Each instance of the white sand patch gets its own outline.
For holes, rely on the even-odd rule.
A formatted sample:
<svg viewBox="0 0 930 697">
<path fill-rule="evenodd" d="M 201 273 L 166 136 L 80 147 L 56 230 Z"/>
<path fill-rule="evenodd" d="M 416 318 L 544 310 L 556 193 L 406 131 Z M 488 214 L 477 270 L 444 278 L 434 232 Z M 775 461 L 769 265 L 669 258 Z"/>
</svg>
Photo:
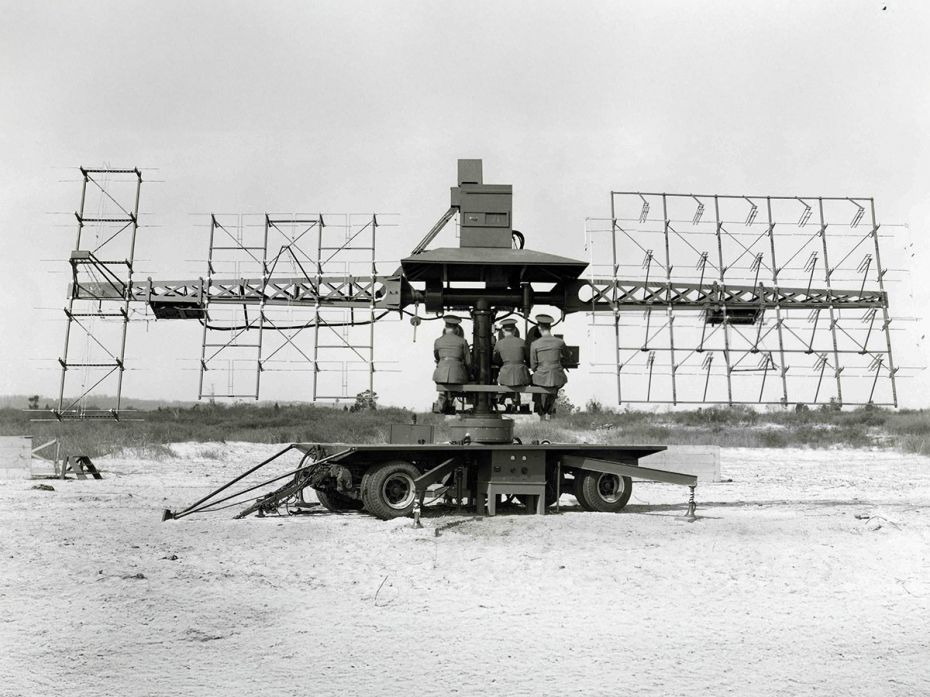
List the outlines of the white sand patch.
<svg viewBox="0 0 930 697">
<path fill-rule="evenodd" d="M 434 537 L 434 527 L 450 519 L 427 518 L 421 530 L 405 519 L 385 523 L 359 514 L 231 520 L 235 510 L 161 523 L 161 509 L 181 507 L 280 448 L 274 445 L 176 443 L 176 459 L 102 458 L 103 481 L 53 481 L 56 492 L 32 491 L 29 482 L 0 482 L 0 695 L 222 695 L 244 690 L 276 695 L 621 694 L 654 695 L 914 695 L 930 693 L 930 460 L 891 451 L 723 449 L 722 474 L 734 481 L 698 487 L 699 521 L 689 524 L 681 519 L 687 489 L 659 484 L 637 484 L 627 511 L 616 515 L 579 512 L 571 506 L 546 517 L 508 515 L 466 523 Z"/>
</svg>

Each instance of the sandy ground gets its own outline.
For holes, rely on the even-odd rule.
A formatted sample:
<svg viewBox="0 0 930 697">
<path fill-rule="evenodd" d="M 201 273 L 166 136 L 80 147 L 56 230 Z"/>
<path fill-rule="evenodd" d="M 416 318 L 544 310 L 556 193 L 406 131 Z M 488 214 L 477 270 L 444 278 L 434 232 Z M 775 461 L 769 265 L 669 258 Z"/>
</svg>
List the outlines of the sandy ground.
<svg viewBox="0 0 930 697">
<path fill-rule="evenodd" d="M 54 481 L 55 492 L 33 491 L 30 482 L 0 482 L 0 695 L 224 695 L 246 693 L 284 695 L 549 695 L 930 695 L 930 459 L 888 451 L 724 449 L 721 470 L 732 481 L 698 488 L 700 520 L 689 524 L 682 517 L 686 488 L 637 483 L 628 511 L 617 515 L 580 512 L 566 495 L 561 514 L 535 517 L 512 514 L 467 523 L 433 535 L 451 517 L 430 517 L 419 530 L 406 519 L 384 523 L 359 514 L 231 520 L 234 510 L 161 523 L 161 508 L 179 508 L 273 449 L 264 446 L 180 444 L 178 460 L 149 461 L 128 457 L 104 459 L 105 481 Z"/>
</svg>

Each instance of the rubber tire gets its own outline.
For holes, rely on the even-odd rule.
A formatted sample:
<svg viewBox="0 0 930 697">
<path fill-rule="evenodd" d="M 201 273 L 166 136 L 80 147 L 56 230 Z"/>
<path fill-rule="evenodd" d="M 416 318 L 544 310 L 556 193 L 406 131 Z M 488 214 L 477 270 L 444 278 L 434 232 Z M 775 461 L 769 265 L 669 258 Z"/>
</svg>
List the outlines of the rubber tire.
<svg viewBox="0 0 930 697">
<path fill-rule="evenodd" d="M 414 465 L 404 461 L 393 461 L 374 466 L 368 470 L 362 480 L 362 498 L 365 508 L 369 513 L 382 520 L 388 520 L 400 517 L 409 516 L 412 512 L 417 495 L 412 496 L 409 504 L 402 508 L 395 508 L 382 498 L 381 493 L 384 484 L 389 477 L 399 473 L 407 474 L 413 480 L 420 476 L 420 472 Z"/>
<path fill-rule="evenodd" d="M 592 511 L 594 510 L 585 497 L 582 484 L 583 480 L 583 475 L 579 472 L 575 474 L 574 483 L 574 495 L 583 511 Z"/>
<path fill-rule="evenodd" d="M 315 490 L 316 495 L 321 505 L 328 510 L 332 512 L 357 511 L 363 509 L 363 502 L 357 499 L 354 499 L 337 492 L 328 492 L 320 490 Z"/>
<path fill-rule="evenodd" d="M 369 506 L 367 497 L 368 483 L 370 477 L 367 470 L 363 475 L 361 479 L 360 486 L 360 498 L 362 502 L 362 506 L 365 511 L 369 511 Z"/>
<path fill-rule="evenodd" d="M 623 476 L 619 478 L 625 488 L 616 501 L 608 501 L 603 498 L 598 489 L 598 482 L 602 476 L 612 476 L 601 472 L 585 471 L 581 478 L 580 489 L 581 497 L 577 497 L 581 504 L 583 498 L 585 503 L 590 506 L 590 510 L 601 512 L 618 512 L 626 506 L 632 493 L 632 481 L 630 477 Z M 576 492 L 579 487 L 576 483 Z"/>
</svg>

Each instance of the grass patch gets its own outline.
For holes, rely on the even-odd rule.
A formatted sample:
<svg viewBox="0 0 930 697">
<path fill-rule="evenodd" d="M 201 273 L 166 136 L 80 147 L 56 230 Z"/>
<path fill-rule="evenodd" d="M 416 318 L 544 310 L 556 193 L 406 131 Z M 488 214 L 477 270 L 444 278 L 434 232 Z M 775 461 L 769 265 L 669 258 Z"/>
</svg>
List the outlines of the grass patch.
<svg viewBox="0 0 930 697">
<path fill-rule="evenodd" d="M 597 410 L 562 414 L 547 422 L 520 421 L 514 432 L 525 442 L 537 441 L 648 444 L 683 444 L 752 447 L 895 447 L 930 456 L 930 410 L 894 411 L 868 407 L 845 411 L 835 409 L 758 411 L 742 407 L 718 407 L 663 413 L 612 410 L 599 406 Z M 235 441 L 276 444 L 295 442 L 344 442 L 373 443 L 386 442 L 391 423 L 411 422 L 412 411 L 392 408 L 352 412 L 305 404 L 272 406 L 239 404 L 160 408 L 139 413 L 140 421 L 31 422 L 31 413 L 16 409 L 0 409 L 0 435 L 32 435 L 36 444 L 60 436 L 65 454 L 83 454 L 93 457 L 120 451 L 134 452 L 151 460 L 178 457 L 168 444 L 187 441 L 213 444 L 198 451 L 199 458 L 222 459 L 224 450 L 214 444 Z M 449 426 L 445 418 L 434 414 L 418 414 L 418 423 L 433 424 L 437 443 L 449 440 Z"/>
<path fill-rule="evenodd" d="M 37 444 L 55 438 L 61 438 L 65 454 L 83 454 L 93 457 L 123 451 L 133 451 L 156 457 L 177 456 L 158 447 L 177 442 L 200 442 L 219 443 L 238 441 L 276 444 L 295 442 L 386 442 L 390 423 L 410 421 L 411 412 L 399 409 L 383 409 L 354 412 L 310 405 L 261 406 L 257 405 L 197 405 L 189 408 L 163 408 L 140 412 L 136 416 L 143 420 L 118 422 L 111 420 L 67 421 L 60 423 L 52 421 L 32 422 L 30 413 L 15 409 L 0 409 L 0 435 L 31 435 Z"/>
</svg>

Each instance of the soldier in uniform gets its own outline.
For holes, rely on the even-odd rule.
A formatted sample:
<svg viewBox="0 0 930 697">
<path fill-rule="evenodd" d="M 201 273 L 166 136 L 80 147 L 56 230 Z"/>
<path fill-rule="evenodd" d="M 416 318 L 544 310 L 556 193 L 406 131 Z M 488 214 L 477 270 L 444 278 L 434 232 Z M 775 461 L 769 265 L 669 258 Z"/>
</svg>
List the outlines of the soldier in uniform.
<svg viewBox="0 0 930 697">
<path fill-rule="evenodd" d="M 438 385 L 453 384 L 463 384 L 469 382 L 469 372 L 471 365 L 471 353 L 460 326 L 461 321 L 459 317 L 452 315 L 448 315 L 443 318 L 445 323 L 443 334 L 434 341 L 434 357 L 437 364 L 433 374 L 433 379 Z M 438 401 L 438 408 L 441 413 L 452 413 L 454 409 L 452 395 L 447 391 L 442 391 Z"/>
<path fill-rule="evenodd" d="M 566 345 L 563 340 L 551 335 L 551 326 L 554 320 L 551 316 L 540 314 L 536 318 L 538 328 L 541 336 L 530 345 L 530 367 L 533 371 L 532 383 L 537 386 L 559 388 L 567 383 L 567 377 L 562 362 L 570 358 Z M 534 395 L 534 401 L 542 418 L 548 419 L 553 412 L 556 399 L 556 394 Z"/>
<path fill-rule="evenodd" d="M 502 339 L 504 336 L 504 327 L 509 326 L 512 331 L 512 336 L 520 338 L 520 332 L 515 319 L 505 319 L 500 324 L 500 329 L 497 331 L 496 336 L 492 336 L 492 344 L 498 340 Z"/>
<path fill-rule="evenodd" d="M 528 347 L 531 347 L 533 343 L 540 337 L 540 333 L 539 329 L 536 325 L 532 325 L 527 332 L 526 343 Z"/>
<path fill-rule="evenodd" d="M 531 384 L 531 377 L 527 367 L 528 353 L 526 343 L 517 336 L 516 319 L 506 319 L 501 322 L 501 329 L 502 335 L 494 345 L 493 354 L 493 362 L 500 366 L 497 382 L 501 385 L 511 387 L 521 387 Z M 512 403 L 516 408 L 520 403 L 520 396 L 517 392 L 510 395 Z"/>
</svg>

